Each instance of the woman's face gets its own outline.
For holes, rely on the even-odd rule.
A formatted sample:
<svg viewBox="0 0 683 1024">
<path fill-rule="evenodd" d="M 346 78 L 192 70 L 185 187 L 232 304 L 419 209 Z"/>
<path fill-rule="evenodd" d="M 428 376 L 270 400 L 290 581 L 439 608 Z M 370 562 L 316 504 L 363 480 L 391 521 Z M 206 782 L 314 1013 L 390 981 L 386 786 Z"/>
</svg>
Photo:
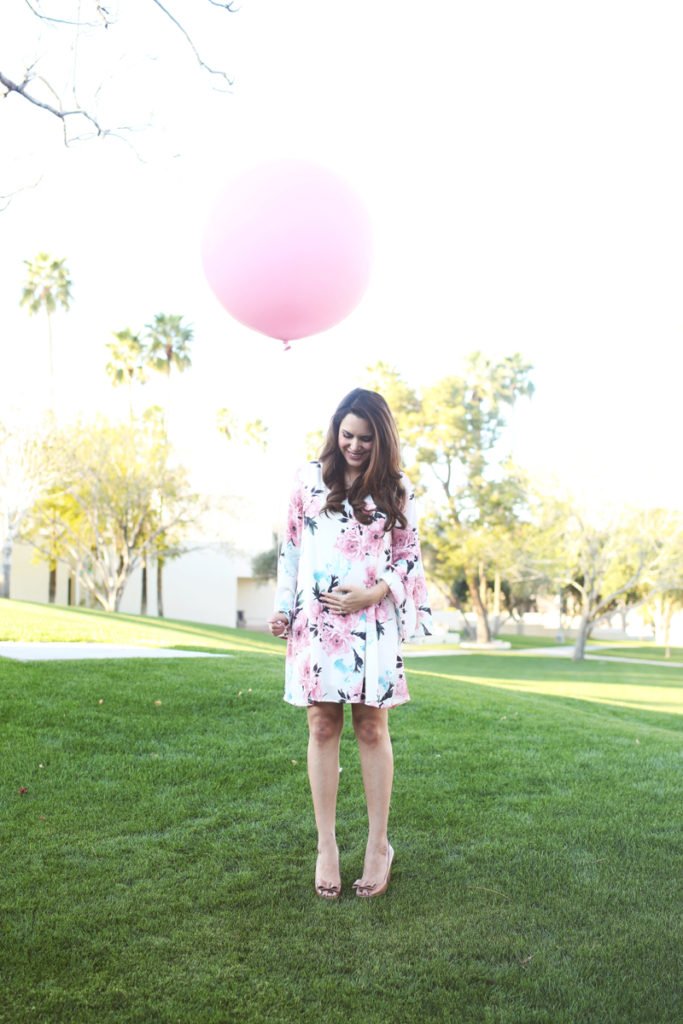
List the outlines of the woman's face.
<svg viewBox="0 0 683 1024">
<path fill-rule="evenodd" d="M 338 434 L 338 445 L 352 476 L 357 476 L 367 466 L 374 441 L 372 429 L 368 421 L 349 412 L 341 422 Z"/>
</svg>

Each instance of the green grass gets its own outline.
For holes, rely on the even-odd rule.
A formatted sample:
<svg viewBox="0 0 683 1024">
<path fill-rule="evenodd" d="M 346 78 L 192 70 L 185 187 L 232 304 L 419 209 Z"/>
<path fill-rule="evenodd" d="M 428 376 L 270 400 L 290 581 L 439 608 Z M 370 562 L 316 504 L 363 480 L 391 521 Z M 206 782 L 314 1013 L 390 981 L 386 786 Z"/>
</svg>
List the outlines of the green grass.
<svg viewBox="0 0 683 1024">
<path fill-rule="evenodd" d="M 683 669 L 503 656 L 441 657 L 408 665 L 412 702 L 390 714 L 397 770 L 390 828 L 397 861 L 388 896 L 363 902 L 349 894 L 362 865 L 366 824 L 356 747 L 347 721 L 343 742 L 338 820 L 344 894 L 336 905 L 317 900 L 313 892 L 315 835 L 307 780 L 305 714 L 282 703 L 282 647 L 243 651 L 232 659 L 19 663 L 0 660 L 2 727 L 0 895 L 2 962 L 0 1020 L 8 1024 L 259 1023 L 362 1024 L 423 1021 L 503 1024 L 678 1024 L 683 1018 L 683 921 L 683 839 L 680 780 L 683 763 Z M 242 632 L 219 630 L 220 643 L 249 641 Z M 42 608 L 43 637 L 51 636 L 50 620 L 60 612 Z"/>
<path fill-rule="evenodd" d="M 65 607 L 47 607 L 41 604 L 21 601 L 0 601 L 0 640 L 31 642 L 51 641 L 70 642 L 96 642 L 168 648 L 182 650 L 277 653 L 282 655 L 284 643 L 264 633 L 169 619 L 162 619 L 120 613 L 115 615 L 95 610 Z"/>
<path fill-rule="evenodd" d="M 552 637 L 544 636 L 536 636 L 520 634 L 500 634 L 498 639 L 506 641 L 511 644 L 512 649 L 553 647 L 568 646 L 573 646 L 573 641 L 569 640 L 559 641 Z"/>
<path fill-rule="evenodd" d="M 604 654 L 608 656 L 633 658 L 641 660 L 660 660 L 664 663 L 668 660 L 683 663 L 683 648 L 677 647 L 670 648 L 670 657 L 666 659 L 666 648 L 662 646 L 635 641 L 616 644 L 604 642 L 606 648 Z M 603 642 L 598 642 L 599 646 L 603 646 Z M 591 640 L 589 646 L 594 645 Z M 590 653 L 598 653 L 596 650 Z"/>
</svg>

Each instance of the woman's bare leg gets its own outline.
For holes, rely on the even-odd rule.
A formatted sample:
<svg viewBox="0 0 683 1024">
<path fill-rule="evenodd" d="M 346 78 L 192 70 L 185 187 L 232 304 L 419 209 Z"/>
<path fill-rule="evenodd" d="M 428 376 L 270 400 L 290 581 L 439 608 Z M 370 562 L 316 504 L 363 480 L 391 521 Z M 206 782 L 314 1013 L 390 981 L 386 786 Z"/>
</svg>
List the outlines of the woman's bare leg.
<svg viewBox="0 0 683 1024">
<path fill-rule="evenodd" d="M 338 851 L 336 841 L 336 808 L 339 779 L 339 749 L 343 723 L 343 704 L 321 702 L 308 707 L 309 740 L 308 747 L 308 770 L 318 836 L 318 859 L 316 877 L 318 884 L 337 885 L 341 883 Z"/>
<path fill-rule="evenodd" d="M 382 883 L 386 873 L 389 842 L 387 832 L 393 777 L 393 753 L 388 727 L 388 710 L 355 703 L 352 707 L 353 724 L 358 743 L 368 814 L 369 830 L 362 879 L 366 883 Z"/>
</svg>

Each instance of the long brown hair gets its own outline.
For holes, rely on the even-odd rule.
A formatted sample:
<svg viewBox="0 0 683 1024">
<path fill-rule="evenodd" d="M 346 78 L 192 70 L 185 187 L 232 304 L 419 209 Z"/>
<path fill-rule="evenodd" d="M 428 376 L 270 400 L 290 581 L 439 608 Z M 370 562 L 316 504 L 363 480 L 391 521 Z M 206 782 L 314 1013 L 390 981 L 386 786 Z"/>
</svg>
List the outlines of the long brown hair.
<svg viewBox="0 0 683 1024">
<path fill-rule="evenodd" d="M 370 494 L 377 506 L 387 517 L 385 530 L 390 531 L 395 525 L 406 529 L 407 522 L 403 510 L 405 490 L 401 482 L 400 444 L 396 425 L 386 400 L 378 393 L 357 387 L 343 398 L 332 417 L 320 457 L 324 482 L 329 489 L 325 511 L 342 512 L 345 497 L 349 500 L 357 520 L 366 525 L 373 521 L 372 513 L 365 509 L 364 498 Z M 338 436 L 341 422 L 350 413 L 367 421 L 371 427 L 373 440 L 368 463 L 347 491 L 345 480 L 346 462 L 339 446 Z"/>
</svg>

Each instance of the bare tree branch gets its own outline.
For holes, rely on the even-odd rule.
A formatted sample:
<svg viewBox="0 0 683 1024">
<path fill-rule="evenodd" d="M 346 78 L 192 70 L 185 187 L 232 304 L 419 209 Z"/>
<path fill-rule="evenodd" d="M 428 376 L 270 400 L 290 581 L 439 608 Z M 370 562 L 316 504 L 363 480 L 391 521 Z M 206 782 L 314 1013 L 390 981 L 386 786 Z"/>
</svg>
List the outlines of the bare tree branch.
<svg viewBox="0 0 683 1024">
<path fill-rule="evenodd" d="M 62 120 L 64 128 L 65 141 L 68 145 L 68 138 L 66 132 L 66 119 L 78 116 L 85 118 L 93 127 L 97 136 L 111 134 L 108 130 L 103 128 L 92 114 L 83 109 L 77 108 L 70 110 L 62 110 L 41 100 L 27 92 L 27 88 L 33 79 L 28 71 L 23 83 L 17 83 L 13 81 L 0 71 L 0 83 L 6 88 L 5 97 L 14 91 L 30 103 Z M 49 83 L 44 83 L 50 89 Z"/>
<path fill-rule="evenodd" d="M 88 123 L 94 136 L 112 136 L 128 141 L 122 133 L 131 131 L 129 127 L 105 128 L 94 113 L 75 99 L 76 107 L 65 109 L 61 99 L 47 81 L 33 74 L 33 67 L 28 67 L 23 81 L 19 82 L 0 71 L 0 83 L 4 88 L 1 99 L 13 92 L 35 107 L 43 110 L 62 122 L 65 145 L 91 136 L 90 132 L 72 136 L 68 133 L 67 122 L 72 125 L 80 117 Z M 40 0 L 23 0 L 34 16 L 40 20 L 62 26 L 70 26 L 78 30 L 82 28 L 95 29 L 107 29 L 117 21 L 106 5 L 99 2 L 94 5 L 99 21 L 59 18 L 46 14 L 40 8 Z M 204 59 L 190 34 L 183 24 L 161 0 L 152 0 L 165 17 L 169 19 L 188 44 L 199 66 L 211 75 L 222 80 L 224 86 L 220 91 L 228 92 L 234 81 L 225 72 L 209 65 Z M 55 103 L 39 98 L 30 87 L 33 82 L 39 82 L 55 96 Z M 222 0 L 207 0 L 211 5 L 232 13 L 237 13 L 233 3 Z"/>
<path fill-rule="evenodd" d="M 6 194 L 0 194 L 0 212 L 4 212 L 9 206 L 13 198 L 20 193 L 29 189 L 36 188 L 42 180 L 42 176 L 30 184 L 19 187 Z"/>
<path fill-rule="evenodd" d="M 96 23 L 84 21 L 77 21 L 66 19 L 62 19 L 50 16 L 43 13 L 31 4 L 30 0 L 25 0 L 26 5 L 36 17 L 44 21 L 53 23 L 78 27 L 82 27 L 97 28 L 101 27 L 101 23 Z M 113 23 L 109 18 L 109 12 L 99 3 L 96 8 L 101 17 L 101 21 L 106 28 Z"/>
<path fill-rule="evenodd" d="M 234 83 L 225 72 L 211 67 L 204 61 L 188 32 L 180 22 L 161 2 L 161 0 L 151 0 L 175 26 L 185 38 L 200 66 L 211 74 L 222 78 L 230 88 Z M 219 4 L 215 6 L 225 7 L 225 9 L 230 10 L 230 5 Z"/>
</svg>

